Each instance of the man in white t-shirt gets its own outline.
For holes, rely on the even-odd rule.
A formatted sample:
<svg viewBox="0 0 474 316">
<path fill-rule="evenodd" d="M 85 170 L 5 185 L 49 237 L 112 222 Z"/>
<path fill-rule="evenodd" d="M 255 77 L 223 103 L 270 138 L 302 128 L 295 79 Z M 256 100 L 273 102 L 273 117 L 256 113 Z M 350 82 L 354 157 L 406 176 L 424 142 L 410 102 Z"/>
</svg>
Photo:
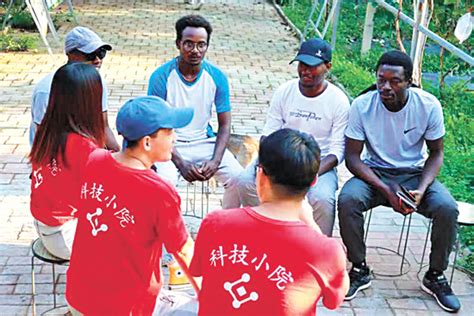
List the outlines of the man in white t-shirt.
<svg viewBox="0 0 474 316">
<path fill-rule="evenodd" d="M 298 61 L 298 71 L 299 79 L 294 79 L 285 83 L 276 90 L 272 98 L 268 112 L 267 119 L 263 132 L 264 137 L 279 129 L 289 128 L 301 131 L 312 135 L 318 143 L 321 149 L 321 162 L 318 174 L 317 184 L 310 189 L 305 197 L 313 209 L 313 217 L 325 235 L 331 236 L 335 217 L 335 194 L 338 184 L 336 166 L 344 160 L 344 132 L 347 124 L 349 107 L 349 100 L 343 91 L 325 79 L 326 75 L 331 68 L 332 51 L 330 45 L 322 39 L 315 38 L 302 43 L 298 53 L 293 61 Z M 259 162 L 255 161 L 239 176 L 239 192 L 243 206 L 255 206 L 259 204 L 255 183 L 255 166 Z"/>
<path fill-rule="evenodd" d="M 164 162 L 155 164 L 158 174 L 176 184 L 180 175 L 189 182 L 209 180 L 213 175 L 225 188 L 223 199 L 223 208 L 233 208 L 241 206 L 236 183 L 236 178 L 243 169 L 232 154 L 226 148 L 230 136 L 231 118 L 231 110 L 228 81 L 226 75 L 217 67 L 204 58 L 207 51 L 212 32 L 212 28 L 209 22 L 200 15 L 189 15 L 181 18 L 177 21 L 175 26 L 177 36 L 176 45 L 179 52 L 179 56 L 162 65 L 153 72 L 149 81 L 148 94 L 160 97 L 165 100 L 173 107 L 192 107 L 196 113 L 190 124 L 185 127 L 176 130 L 177 140 L 173 153 L 172 161 Z M 214 109 L 217 114 L 218 129 L 216 135 L 210 125 L 211 116 Z"/>
<path fill-rule="evenodd" d="M 93 31 L 85 27 L 78 26 L 74 28 L 66 35 L 64 48 L 69 62 L 80 62 L 90 64 L 94 66 L 99 70 L 106 55 L 106 52 L 112 50 L 111 45 L 102 41 L 100 37 Z M 29 139 L 30 145 L 32 145 L 38 126 L 40 125 L 46 112 L 48 104 L 52 81 L 55 72 L 49 74 L 37 83 L 33 91 L 31 112 L 32 116 L 32 121 L 30 125 Z M 102 102 L 103 120 L 104 118 L 106 137 L 106 147 L 110 150 L 119 151 L 120 148 L 108 124 L 107 111 L 107 88 L 103 79 L 102 81 L 103 89 Z"/>
<path fill-rule="evenodd" d="M 433 296 L 443 309 L 450 312 L 457 312 L 460 308 L 459 301 L 449 285 L 443 273 L 447 269 L 449 256 L 457 233 L 457 204 L 448 191 L 436 178 L 443 163 L 443 137 L 445 133 L 441 103 L 432 95 L 411 85 L 413 65 L 409 56 L 399 51 L 391 51 L 382 55 L 376 66 L 376 75 L 377 83 L 353 101 L 349 117 L 349 123 L 346 132 L 346 166 L 355 175 L 343 187 L 338 199 L 338 211 L 341 236 L 347 248 L 348 258 L 353 265 L 349 274 L 351 284 L 345 300 L 352 300 L 360 290 L 370 287 L 371 283 L 370 270 L 366 263 L 366 246 L 364 242 L 364 212 L 379 205 L 391 206 L 393 210 L 406 215 L 416 211 L 432 220 L 431 249 L 429 269 L 424 276 L 421 286 L 423 290 Z M 404 186 L 414 198 L 417 210 L 402 201 L 396 194 L 401 191 Z M 366 159 L 362 160 L 361 154 L 365 144 L 367 151 Z"/>
</svg>

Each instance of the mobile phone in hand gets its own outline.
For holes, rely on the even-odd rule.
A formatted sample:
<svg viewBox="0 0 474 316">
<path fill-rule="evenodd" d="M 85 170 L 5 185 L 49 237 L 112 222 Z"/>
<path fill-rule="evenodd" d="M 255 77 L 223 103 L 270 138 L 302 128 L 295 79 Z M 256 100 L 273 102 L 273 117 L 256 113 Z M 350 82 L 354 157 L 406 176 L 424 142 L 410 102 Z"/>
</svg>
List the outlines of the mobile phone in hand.
<svg viewBox="0 0 474 316">
<path fill-rule="evenodd" d="M 403 186 L 400 186 L 400 190 L 396 192 L 397 195 L 406 206 L 416 211 L 417 211 L 416 199 L 415 198 L 409 191 L 408 189 Z"/>
</svg>

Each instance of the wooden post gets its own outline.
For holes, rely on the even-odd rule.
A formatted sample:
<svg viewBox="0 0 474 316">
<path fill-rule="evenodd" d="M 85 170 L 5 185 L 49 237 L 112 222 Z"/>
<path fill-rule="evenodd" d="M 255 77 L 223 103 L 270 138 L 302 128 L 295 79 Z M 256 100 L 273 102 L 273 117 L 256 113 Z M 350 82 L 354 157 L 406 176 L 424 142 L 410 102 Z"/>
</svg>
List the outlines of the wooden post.
<svg viewBox="0 0 474 316">
<path fill-rule="evenodd" d="M 368 1 L 365 20 L 363 36 L 362 40 L 361 53 L 362 54 L 364 54 L 368 52 L 371 48 L 371 44 L 373 36 L 374 19 L 374 15 L 376 11 L 376 7 L 370 2 L 372 1 Z"/>
<path fill-rule="evenodd" d="M 419 31 L 419 27 L 421 20 L 421 15 L 418 9 L 418 4 L 419 0 L 413 0 L 413 4 L 414 14 L 413 18 L 415 22 L 412 32 L 412 37 L 410 49 L 410 56 L 413 62 L 415 55 L 416 47 L 418 40 Z"/>
<path fill-rule="evenodd" d="M 341 5 L 342 0 L 333 0 L 337 3 L 335 3 L 336 7 L 335 12 L 333 17 L 332 26 L 331 46 L 333 50 L 336 48 L 337 33 L 337 29 L 338 25 L 340 11 Z"/>
<path fill-rule="evenodd" d="M 428 0 L 414 0 L 414 5 L 417 5 L 414 8 L 414 20 L 416 21 L 414 26 L 412 40 L 412 47 L 410 53 L 414 66 L 413 71 L 413 82 L 421 87 L 422 68 L 422 64 L 425 46 L 426 44 L 426 35 L 419 31 L 419 27 L 420 25 L 426 28 L 428 28 L 430 20 L 430 16 L 428 8 Z"/>
</svg>

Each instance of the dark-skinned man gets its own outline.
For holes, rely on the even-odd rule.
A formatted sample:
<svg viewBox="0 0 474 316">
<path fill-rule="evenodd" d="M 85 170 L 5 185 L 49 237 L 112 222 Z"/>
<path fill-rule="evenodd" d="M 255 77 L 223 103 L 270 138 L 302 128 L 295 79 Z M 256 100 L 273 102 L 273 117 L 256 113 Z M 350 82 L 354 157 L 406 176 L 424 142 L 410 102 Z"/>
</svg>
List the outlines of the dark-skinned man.
<svg viewBox="0 0 474 316">
<path fill-rule="evenodd" d="M 324 234 L 328 236 L 332 235 L 335 216 L 335 194 L 338 184 L 338 179 L 335 167 L 343 161 L 344 147 L 344 132 L 347 125 L 349 106 L 349 101 L 346 95 L 337 87 L 325 79 L 327 74 L 331 68 L 332 52 L 330 45 L 322 39 L 314 38 L 302 43 L 297 55 L 292 62 L 298 61 L 298 74 L 299 78 L 288 81 L 278 88 L 273 95 L 267 115 L 267 120 L 263 132 L 264 137 L 279 129 L 290 128 L 312 135 L 316 139 L 321 149 L 321 162 L 318 173 L 318 182 L 310 188 L 306 196 L 307 201 L 311 207 L 314 219 Z M 260 203 L 257 195 L 255 180 L 256 175 L 255 168 L 259 161 L 254 161 L 239 177 L 239 192 L 243 206 L 256 206 Z"/>
<path fill-rule="evenodd" d="M 95 32 L 85 27 L 79 26 L 74 28 L 66 35 L 64 47 L 68 62 L 80 62 L 92 65 L 99 70 L 108 51 L 112 50 L 111 45 L 102 41 L 102 40 Z M 55 72 L 48 75 L 38 82 L 33 92 L 31 112 L 32 116 L 32 121 L 30 125 L 29 140 L 31 146 L 37 129 L 44 117 L 48 104 L 52 81 Z M 114 151 L 119 151 L 120 147 L 117 142 L 109 126 L 108 122 L 107 111 L 108 107 L 107 102 L 107 88 L 104 80 L 102 79 L 103 90 L 102 103 L 103 118 L 105 123 L 106 143 L 107 149 Z"/>
<path fill-rule="evenodd" d="M 359 291 L 368 288 L 371 284 L 370 270 L 365 261 L 366 249 L 363 238 L 364 223 L 363 212 L 379 205 L 391 206 L 394 211 L 407 215 L 414 211 L 400 200 L 395 193 L 403 186 L 416 198 L 417 212 L 433 220 L 429 269 L 422 280 L 421 288 L 434 297 L 440 306 L 446 311 L 455 312 L 459 310 L 460 304 L 442 272 L 447 268 L 449 255 L 456 237 L 458 212 L 456 203 L 448 191 L 436 178 L 443 163 L 443 137 L 445 133 L 442 109 L 439 101 L 432 95 L 412 85 L 413 64 L 409 56 L 399 51 L 391 51 L 382 55 L 376 66 L 376 75 L 377 83 L 353 101 L 349 117 L 349 123 L 346 132 L 346 166 L 355 175 L 343 187 L 338 200 L 338 210 L 341 235 L 348 252 L 348 258 L 352 265 L 350 276 L 351 285 L 345 300 L 352 300 Z M 363 161 L 360 156 L 365 144 L 367 151 L 367 156 Z"/>
<path fill-rule="evenodd" d="M 177 183 L 179 174 L 189 182 L 198 181 L 205 181 L 215 176 L 218 181 L 224 185 L 223 208 L 233 208 L 241 206 L 235 179 L 243 169 L 232 154 L 225 148 L 230 137 L 231 113 L 228 81 L 224 73 L 218 68 L 203 58 L 207 51 L 212 30 L 210 23 L 199 15 L 189 15 L 181 18 L 177 21 L 175 26 L 177 34 L 176 45 L 179 52 L 179 56 L 159 67 L 152 75 L 149 82 L 148 94 L 158 96 L 164 99 L 173 107 L 193 107 L 195 112 L 194 118 L 188 126 L 176 130 L 177 140 L 173 153 L 172 162 L 159 163 L 155 165 L 159 174 L 173 183 Z M 218 128 L 216 137 L 209 124 L 213 107 L 217 113 Z"/>
</svg>

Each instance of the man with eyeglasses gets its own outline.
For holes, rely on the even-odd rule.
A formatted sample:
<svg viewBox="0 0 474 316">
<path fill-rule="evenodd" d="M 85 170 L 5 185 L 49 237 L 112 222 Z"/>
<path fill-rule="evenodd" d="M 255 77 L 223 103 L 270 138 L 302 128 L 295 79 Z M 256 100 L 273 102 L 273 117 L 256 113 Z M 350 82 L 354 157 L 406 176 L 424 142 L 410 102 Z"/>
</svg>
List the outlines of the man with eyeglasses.
<svg viewBox="0 0 474 316">
<path fill-rule="evenodd" d="M 173 107 L 193 107 L 195 114 L 190 124 L 185 127 L 176 130 L 177 141 L 173 151 L 172 161 L 155 164 L 158 173 L 176 185 L 179 174 L 189 182 L 200 181 L 205 181 L 215 176 L 218 181 L 224 185 L 225 190 L 223 201 L 223 208 L 233 208 L 241 206 L 236 183 L 236 177 L 243 169 L 231 153 L 225 148 L 230 137 L 231 117 L 231 112 L 228 81 L 224 72 L 203 58 L 207 51 L 212 30 L 210 23 L 200 15 L 190 15 L 180 18 L 175 25 L 177 36 L 176 45 L 179 52 L 179 56 L 159 67 L 152 75 L 149 82 L 148 94 L 160 97 L 167 101 Z M 217 135 L 213 131 L 210 122 L 213 106 L 217 114 L 218 126 Z"/>
<path fill-rule="evenodd" d="M 68 62 L 81 62 L 93 65 L 99 70 L 106 55 L 107 51 L 113 50 L 111 45 L 102 41 L 100 37 L 93 31 L 85 27 L 75 27 L 66 35 L 65 42 L 65 52 L 68 58 Z M 38 127 L 41 123 L 47 109 L 52 81 L 55 71 L 42 79 L 36 86 L 33 92 L 31 113 L 32 115 L 32 121 L 30 125 L 30 132 L 29 137 L 30 145 L 32 144 Z M 117 142 L 108 124 L 107 111 L 107 88 L 103 79 L 102 82 L 103 87 L 102 104 L 103 118 L 105 123 L 106 141 L 106 147 L 113 151 L 119 151 L 120 147 Z"/>
</svg>

